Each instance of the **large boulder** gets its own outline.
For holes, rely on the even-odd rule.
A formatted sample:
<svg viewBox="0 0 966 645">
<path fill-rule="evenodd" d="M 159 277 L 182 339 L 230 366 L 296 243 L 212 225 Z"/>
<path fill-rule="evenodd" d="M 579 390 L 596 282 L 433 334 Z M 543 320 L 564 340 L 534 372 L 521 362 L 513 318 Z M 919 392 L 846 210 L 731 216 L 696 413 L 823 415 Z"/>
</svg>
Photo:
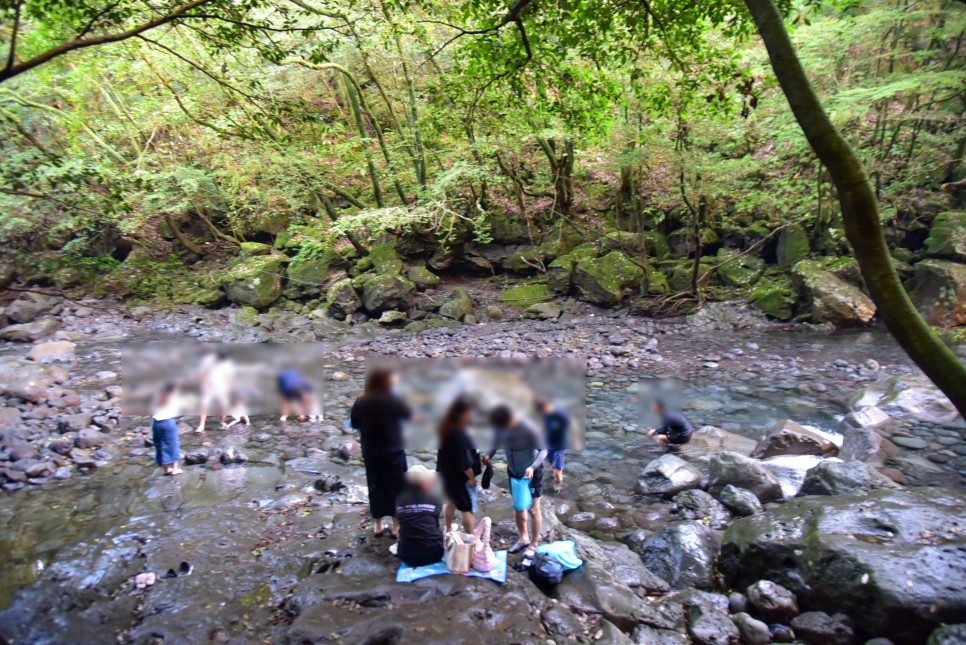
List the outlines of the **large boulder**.
<svg viewBox="0 0 966 645">
<path fill-rule="evenodd" d="M 693 520 L 700 521 L 715 529 L 724 529 L 732 518 L 731 514 L 720 502 L 704 491 L 696 489 L 691 489 L 674 495 L 673 501 L 677 517 L 684 520 Z"/>
<path fill-rule="evenodd" d="M 944 327 L 966 325 L 966 264 L 943 260 L 929 259 L 916 264 L 910 294 L 911 299 L 924 318 L 931 324 Z"/>
<path fill-rule="evenodd" d="M 743 517 L 753 515 L 762 511 L 762 506 L 760 501 L 755 494 L 748 490 L 736 487 L 732 485 L 727 485 L 720 492 L 718 498 L 721 503 L 732 513 L 736 516 Z"/>
<path fill-rule="evenodd" d="M 710 476 L 709 491 L 713 496 L 718 497 L 723 489 L 729 485 L 748 490 L 755 494 L 762 503 L 783 499 L 781 485 L 775 474 L 759 461 L 734 452 L 725 451 L 713 455 L 710 461 Z"/>
<path fill-rule="evenodd" d="M 748 287 L 754 285 L 762 275 L 765 267 L 764 261 L 756 256 L 733 249 L 721 248 L 717 254 L 716 264 L 720 265 L 716 271 L 719 278 L 725 286 L 740 287 Z"/>
<path fill-rule="evenodd" d="M 416 291 L 415 285 L 409 280 L 398 275 L 374 274 L 366 275 L 362 281 L 362 302 L 366 310 L 372 313 L 380 313 L 387 310 L 397 310 L 406 311 L 412 307 Z"/>
<path fill-rule="evenodd" d="M 819 262 L 806 260 L 796 264 L 793 270 L 793 276 L 803 295 L 810 304 L 814 323 L 830 323 L 838 327 L 861 326 L 868 324 L 876 314 L 875 304 L 857 287 L 836 276 L 832 272 L 824 270 Z"/>
<path fill-rule="evenodd" d="M 10 304 L 6 309 L 6 314 L 9 319 L 16 323 L 30 323 L 40 316 L 48 313 L 56 306 L 57 302 L 56 298 L 43 294 L 32 292 L 27 292 L 17 300 Z"/>
<path fill-rule="evenodd" d="M 343 319 L 347 316 L 355 312 L 362 306 L 362 302 L 358 294 L 353 286 L 353 281 L 349 278 L 345 278 L 336 282 L 330 286 L 327 292 L 326 302 L 332 315 L 339 319 Z"/>
<path fill-rule="evenodd" d="M 750 585 L 746 590 L 746 595 L 750 604 L 755 608 L 758 614 L 768 621 L 782 623 L 786 622 L 794 616 L 798 614 L 799 610 L 797 598 L 794 593 L 784 587 L 769 580 L 760 580 Z"/>
<path fill-rule="evenodd" d="M 797 616 L 791 620 L 791 626 L 797 638 L 813 645 L 852 645 L 854 641 L 854 631 L 849 617 L 841 613 L 830 615 L 824 612 L 806 612 Z"/>
<path fill-rule="evenodd" d="M 456 287 L 450 294 L 439 308 L 439 314 L 445 318 L 461 321 L 465 320 L 467 316 L 472 316 L 474 309 L 473 301 L 464 287 Z"/>
<path fill-rule="evenodd" d="M 799 300 L 799 295 L 788 278 L 783 274 L 775 277 L 767 276 L 759 279 L 748 298 L 749 302 L 754 308 L 768 316 L 781 320 L 790 320 L 794 315 L 795 307 Z"/>
<path fill-rule="evenodd" d="M 440 277 L 425 267 L 417 266 L 413 266 L 407 272 L 407 278 L 415 284 L 418 289 L 423 290 L 438 285 L 440 281 Z"/>
<path fill-rule="evenodd" d="M 966 262 L 966 212 L 946 212 L 938 215 L 931 224 L 929 235 L 925 242 L 928 256 Z"/>
<path fill-rule="evenodd" d="M 718 553 L 718 546 L 712 530 L 708 526 L 696 521 L 680 521 L 670 523 L 662 530 L 648 537 L 641 546 L 640 555 L 647 569 L 665 580 L 675 589 L 695 588 L 708 590 L 716 588 L 714 564 Z"/>
<path fill-rule="evenodd" d="M 818 495 L 848 495 L 864 493 L 881 488 L 899 488 L 897 484 L 868 465 L 860 461 L 853 461 L 845 462 L 828 460 L 820 463 L 808 470 L 797 496 Z"/>
<path fill-rule="evenodd" d="M 843 418 L 839 425 L 837 430 L 843 437 L 842 445 L 839 451 L 839 457 L 846 461 L 858 460 L 872 462 L 881 465 L 889 458 L 898 454 L 898 449 L 879 432 L 883 429 L 889 427 L 895 423 L 891 416 L 876 407 L 869 407 L 858 410 L 852 411 Z"/>
<path fill-rule="evenodd" d="M 922 488 L 914 490 L 876 490 L 866 495 L 798 498 L 759 514 L 733 522 L 724 535 L 719 567 L 731 585 L 741 587 L 766 579 L 782 585 L 796 594 L 802 609 L 846 613 L 868 634 L 887 634 L 897 645 L 921 644 L 938 624 L 960 620 L 966 609 L 966 536 L 958 527 L 966 526 L 966 495 L 962 491 L 936 488 Z"/>
<path fill-rule="evenodd" d="M 509 287 L 501 292 L 497 297 L 498 301 L 504 304 L 510 305 L 525 309 L 535 304 L 552 300 L 547 283 L 539 283 L 519 284 Z"/>
<path fill-rule="evenodd" d="M 644 494 L 662 495 L 670 497 L 682 491 L 699 487 L 703 478 L 703 473 L 697 468 L 683 459 L 673 454 L 665 454 L 650 462 L 644 469 L 638 482 L 638 491 Z"/>
<path fill-rule="evenodd" d="M 288 285 L 286 295 L 295 298 L 307 296 L 314 296 L 322 291 L 323 285 L 329 282 L 330 270 L 333 264 L 342 259 L 337 252 L 329 251 L 307 258 L 297 258 L 290 263 L 287 268 Z"/>
<path fill-rule="evenodd" d="M 572 286 L 572 277 L 576 266 L 581 260 L 597 257 L 597 250 L 595 245 L 587 243 L 574 248 L 570 253 L 560 256 L 548 265 L 547 270 L 549 287 L 554 291 L 560 293 L 568 293 Z"/>
<path fill-rule="evenodd" d="M 783 455 L 807 455 L 832 456 L 836 454 L 838 447 L 826 437 L 814 431 L 808 429 L 791 420 L 778 421 L 766 436 L 759 441 L 751 456 L 760 459 Z"/>
<path fill-rule="evenodd" d="M 238 262 L 220 278 L 220 283 L 228 299 L 237 304 L 259 308 L 265 307 L 276 301 L 282 294 L 284 265 L 288 258 L 280 255 L 269 255 L 265 256 L 255 256 Z"/>
<path fill-rule="evenodd" d="M 877 407 L 889 415 L 897 419 L 905 419 L 940 425 L 950 425 L 963 421 L 953 403 L 922 373 L 913 373 L 907 375 L 883 378 L 873 382 L 850 399 L 850 407 L 854 410 L 861 410 L 871 407 Z"/>
<path fill-rule="evenodd" d="M 793 267 L 801 261 L 808 258 L 810 251 L 810 245 L 807 233 L 802 225 L 794 224 L 783 229 L 779 235 L 776 251 L 778 264 L 786 271 L 791 271 Z"/>
<path fill-rule="evenodd" d="M 618 304 L 633 286 L 639 283 L 644 275 L 644 270 L 619 251 L 613 251 L 599 258 L 584 258 L 575 265 L 573 276 L 573 283 L 581 297 L 588 302 L 606 306 L 612 306 Z"/>
<path fill-rule="evenodd" d="M 397 252 L 394 244 L 385 244 L 370 248 L 369 256 L 376 272 L 380 274 L 395 276 L 400 274 L 403 268 L 403 263 Z"/>
<path fill-rule="evenodd" d="M 0 330 L 0 340 L 19 342 L 31 342 L 45 338 L 50 336 L 60 328 L 60 323 L 56 318 L 49 316 L 43 316 L 28 323 L 10 325 Z"/>
</svg>

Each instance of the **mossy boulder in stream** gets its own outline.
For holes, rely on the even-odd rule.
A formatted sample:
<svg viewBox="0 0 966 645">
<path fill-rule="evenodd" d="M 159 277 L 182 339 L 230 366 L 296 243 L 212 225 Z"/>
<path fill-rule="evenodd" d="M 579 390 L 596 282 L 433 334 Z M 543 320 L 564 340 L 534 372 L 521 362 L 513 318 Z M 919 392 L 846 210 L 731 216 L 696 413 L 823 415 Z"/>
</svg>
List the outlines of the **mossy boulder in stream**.
<svg viewBox="0 0 966 645">
<path fill-rule="evenodd" d="M 323 286 L 329 276 L 332 265 L 342 259 L 336 251 L 325 251 L 308 257 L 296 257 L 289 265 L 287 269 L 288 285 L 286 296 L 294 298 L 317 294 L 323 290 Z"/>
<path fill-rule="evenodd" d="M 722 248 L 718 251 L 715 263 L 718 267 L 716 271 L 719 278 L 725 286 L 738 287 L 748 287 L 754 285 L 761 276 L 765 268 L 763 259 L 747 254 L 742 254 L 739 250 Z"/>
<path fill-rule="evenodd" d="M 244 259 L 259 256 L 271 255 L 272 251 L 272 247 L 267 244 L 256 242 L 243 242 L 239 244 L 240 250 L 240 257 Z"/>
<path fill-rule="evenodd" d="M 415 284 L 409 280 L 398 275 L 375 274 L 365 276 L 360 280 L 362 292 L 362 302 L 366 310 L 372 313 L 380 313 L 387 310 L 395 310 L 406 311 L 412 307 L 416 291 Z"/>
<path fill-rule="evenodd" d="M 358 294 L 354 288 L 352 279 L 345 278 L 336 282 L 329 287 L 326 296 L 326 303 L 330 312 L 335 318 L 342 319 L 355 312 L 362 306 L 362 302 Z"/>
<path fill-rule="evenodd" d="M 778 276 L 762 277 L 748 297 L 749 302 L 754 308 L 771 317 L 781 320 L 789 320 L 793 317 L 795 306 L 799 299 L 799 294 L 793 287 L 790 279 L 783 275 Z"/>
<path fill-rule="evenodd" d="M 473 302 L 466 289 L 461 287 L 455 287 L 439 309 L 439 314 L 445 318 L 461 321 L 465 320 L 467 316 L 472 316 L 474 311 Z"/>
<path fill-rule="evenodd" d="M 613 251 L 599 258 L 586 258 L 577 263 L 573 276 L 574 285 L 583 299 L 595 304 L 610 306 L 618 304 L 632 287 L 638 284 L 643 277 L 643 269 L 634 263 L 619 251 Z"/>
<path fill-rule="evenodd" d="M 857 287 L 836 276 L 832 272 L 824 270 L 823 265 L 817 261 L 803 260 L 793 267 L 793 278 L 803 296 L 810 305 L 812 313 L 812 321 L 816 323 L 830 323 L 838 327 L 867 325 L 876 314 L 875 304 Z"/>
<path fill-rule="evenodd" d="M 370 248 L 369 257 L 377 273 L 385 275 L 398 275 L 401 273 L 403 266 L 402 260 L 398 254 L 394 244 L 385 244 Z"/>
<path fill-rule="evenodd" d="M 617 250 L 634 257 L 643 259 L 645 250 L 648 258 L 665 259 L 670 255 L 670 248 L 666 237 L 658 231 L 649 231 L 642 233 L 637 233 L 622 231 L 615 231 L 606 234 L 600 241 L 601 252 L 606 253 Z"/>
<path fill-rule="evenodd" d="M 801 225 L 794 224 L 783 229 L 779 236 L 776 252 L 779 266 L 786 271 L 791 271 L 795 265 L 809 257 L 810 245 L 807 233 Z"/>
<path fill-rule="evenodd" d="M 586 258 L 592 258 L 597 256 L 597 250 L 594 244 L 587 243 L 578 246 L 569 253 L 559 257 L 549 264 L 547 268 L 548 274 L 548 283 L 550 288 L 557 293 L 568 293 L 572 286 L 572 278 L 574 269 L 578 262 Z"/>
<path fill-rule="evenodd" d="M 413 266 L 407 272 L 407 277 L 421 290 L 423 290 L 438 285 L 441 278 L 425 267 L 417 266 Z"/>
<path fill-rule="evenodd" d="M 910 297 L 925 319 L 931 324 L 944 327 L 966 325 L 966 264 L 948 261 L 930 259 L 916 264 L 913 280 L 914 287 L 910 293 Z"/>
<path fill-rule="evenodd" d="M 925 242 L 928 254 L 932 257 L 942 258 L 966 262 L 966 212 L 948 212 L 939 214 L 933 221 L 930 228 L 929 236 Z"/>
<path fill-rule="evenodd" d="M 920 488 L 913 490 L 875 490 L 867 494 L 839 496 L 811 496 L 793 499 L 782 505 L 732 523 L 724 533 L 719 568 L 732 588 L 743 588 L 760 580 L 770 580 L 796 593 L 802 609 L 847 613 L 866 635 L 886 635 L 898 645 L 922 644 L 937 625 L 961 620 L 966 610 L 966 534 L 956 528 L 966 526 L 966 495 L 962 491 L 937 488 Z"/>
<path fill-rule="evenodd" d="M 239 261 L 220 278 L 220 283 L 230 301 L 238 304 L 260 308 L 268 306 L 277 300 L 282 295 L 284 264 L 288 261 L 284 255 L 256 256 Z"/>
<path fill-rule="evenodd" d="M 519 307 L 524 309 L 534 304 L 551 300 L 550 292 L 547 283 L 531 283 L 515 285 L 506 289 L 496 298 L 502 303 Z"/>
</svg>

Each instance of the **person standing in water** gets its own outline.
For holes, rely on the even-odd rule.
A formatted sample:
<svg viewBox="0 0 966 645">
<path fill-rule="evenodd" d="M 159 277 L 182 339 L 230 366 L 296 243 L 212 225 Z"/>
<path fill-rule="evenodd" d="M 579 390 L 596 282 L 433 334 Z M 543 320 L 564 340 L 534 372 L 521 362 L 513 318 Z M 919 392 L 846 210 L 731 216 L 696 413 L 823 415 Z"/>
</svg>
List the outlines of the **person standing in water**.
<svg viewBox="0 0 966 645">
<path fill-rule="evenodd" d="M 157 465 L 162 467 L 164 475 L 174 476 L 183 473 L 179 466 L 180 454 L 180 447 L 177 426 L 177 418 L 181 413 L 181 402 L 176 383 L 170 382 L 165 384 L 155 402 L 152 418 L 152 438 L 155 450 L 155 458 Z"/>
<path fill-rule="evenodd" d="M 553 493 L 559 493 L 562 487 L 568 440 L 568 436 L 571 420 L 567 413 L 553 405 L 548 399 L 538 399 L 535 406 L 543 419 L 546 443 L 548 451 L 547 461 L 551 464 L 554 477 Z"/>
<path fill-rule="evenodd" d="M 384 533 L 383 518 L 393 516 L 392 537 L 398 537 L 398 522 L 395 516 L 396 496 L 404 487 L 407 466 L 402 423 L 411 419 L 411 411 L 404 401 L 394 393 L 397 377 L 392 371 L 384 369 L 373 369 L 367 374 L 364 394 L 355 401 L 350 413 L 350 425 L 360 432 L 360 440 L 368 485 L 370 512 L 374 520 L 374 535 L 380 536 Z"/>
<path fill-rule="evenodd" d="M 221 423 L 224 425 L 231 402 L 231 396 L 234 389 L 235 373 L 235 364 L 223 350 L 214 350 L 208 349 L 199 366 L 200 404 L 199 424 L 195 432 L 200 433 L 204 432 L 208 413 L 214 407 L 220 411 Z"/>
<path fill-rule="evenodd" d="M 449 527 L 453 522 L 456 510 L 460 511 L 464 530 L 469 533 L 473 533 L 475 526 L 475 513 L 477 509 L 477 477 L 482 471 L 479 455 L 473 442 L 467 431 L 472 415 L 472 403 L 466 396 L 460 396 L 455 399 L 448 409 L 439 427 L 439 448 L 437 458 L 437 470 L 442 477 L 444 490 L 447 500 L 443 508 L 444 516 L 444 526 Z"/>
<path fill-rule="evenodd" d="M 506 458 L 508 475 L 512 478 L 528 480 L 532 501 L 529 510 L 521 511 L 514 510 L 519 537 L 518 541 L 510 547 L 509 552 L 516 553 L 526 549 L 528 554 L 536 549 L 539 543 L 542 526 L 542 518 L 540 510 L 540 499 L 542 492 L 543 471 L 542 466 L 547 454 L 542 434 L 526 421 L 519 418 L 507 405 L 499 405 L 490 412 L 490 420 L 496 432 L 492 449 L 482 459 L 483 464 L 488 465 L 498 450 L 503 449 Z"/>
<path fill-rule="evenodd" d="M 648 436 L 657 436 L 657 440 L 662 446 L 679 445 L 687 444 L 690 440 L 694 430 L 692 425 L 682 413 L 668 408 L 662 399 L 653 401 L 652 408 L 653 413 L 661 418 L 661 427 L 649 430 Z"/>
</svg>

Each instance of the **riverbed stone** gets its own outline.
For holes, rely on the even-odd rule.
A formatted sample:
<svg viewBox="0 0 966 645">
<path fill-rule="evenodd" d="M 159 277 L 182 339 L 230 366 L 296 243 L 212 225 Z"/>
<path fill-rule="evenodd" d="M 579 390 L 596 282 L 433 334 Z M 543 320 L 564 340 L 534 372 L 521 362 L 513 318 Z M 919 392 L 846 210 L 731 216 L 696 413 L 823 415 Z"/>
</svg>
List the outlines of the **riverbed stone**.
<svg viewBox="0 0 966 645">
<path fill-rule="evenodd" d="M 857 287 L 843 280 L 832 273 L 823 269 L 823 265 L 816 261 L 804 260 L 793 267 L 793 277 L 803 296 L 811 305 L 812 321 L 816 323 L 830 323 L 838 327 L 861 326 L 867 325 L 875 315 L 876 308 L 872 300 Z"/>
<path fill-rule="evenodd" d="M 741 517 L 746 517 L 758 513 L 762 511 L 762 506 L 757 496 L 752 492 L 746 489 L 736 487 L 730 484 L 723 487 L 718 496 L 718 500 L 732 513 L 736 516 Z"/>
<path fill-rule="evenodd" d="M 638 489 L 641 493 L 655 495 L 672 496 L 682 491 L 699 487 L 703 478 L 703 474 L 699 469 L 683 459 L 673 454 L 665 454 L 649 463 L 644 469 L 638 482 Z"/>
<path fill-rule="evenodd" d="M 738 629 L 727 613 L 696 605 L 688 608 L 688 632 L 693 642 L 697 645 L 740 645 L 741 637 Z"/>
<path fill-rule="evenodd" d="M 7 317 L 12 321 L 16 323 L 28 323 L 32 322 L 42 315 L 49 313 L 57 304 L 57 299 L 48 295 L 34 292 L 27 292 L 8 306 L 5 311 Z"/>
<path fill-rule="evenodd" d="M 766 578 L 794 592 L 804 609 L 847 613 L 865 633 L 888 634 L 898 645 L 921 643 L 941 622 L 953 620 L 966 610 L 966 588 L 960 582 L 966 578 L 966 537 L 955 527 L 966 525 L 966 494 L 959 490 L 936 488 L 896 490 L 881 489 L 862 495 L 802 497 L 751 517 L 735 520 L 724 533 L 719 568 L 731 585 L 744 586 Z"/>
<path fill-rule="evenodd" d="M 816 495 L 850 495 L 864 493 L 881 488 L 900 488 L 897 484 L 867 464 L 860 461 L 851 461 L 847 462 L 828 460 L 820 463 L 808 470 L 797 496 Z"/>
<path fill-rule="evenodd" d="M 774 622 L 785 623 L 799 613 L 798 600 L 794 593 L 782 586 L 769 580 L 761 580 L 746 588 L 746 595 L 750 603 L 761 617 L 768 622 Z"/>
<path fill-rule="evenodd" d="M 739 632 L 743 645 L 767 645 L 771 640 L 771 634 L 767 624 L 761 621 L 756 619 L 746 612 L 738 612 L 733 615 L 732 619 Z"/>
<path fill-rule="evenodd" d="M 93 428 L 83 428 L 78 432 L 75 440 L 75 444 L 78 448 L 85 449 L 95 449 L 105 445 L 109 440 L 109 436 Z"/>
<path fill-rule="evenodd" d="M 962 262 L 966 262 L 966 212 L 962 211 L 940 213 L 934 218 L 930 226 L 929 235 L 925 242 L 927 253 L 930 257 L 940 258 Z"/>
<path fill-rule="evenodd" d="M 357 311 L 362 305 L 362 301 L 354 287 L 352 279 L 348 278 L 337 281 L 330 286 L 326 294 L 326 303 L 331 314 L 335 317 L 341 320 Z"/>
<path fill-rule="evenodd" d="M 849 617 L 841 613 L 831 615 L 820 611 L 812 611 L 803 613 L 791 619 L 790 625 L 795 633 L 796 637 L 812 645 L 851 645 L 854 641 L 854 631 Z"/>
<path fill-rule="evenodd" d="M 966 623 L 945 625 L 935 630 L 930 636 L 926 645 L 962 645 L 966 640 Z"/>
<path fill-rule="evenodd" d="M 43 316 L 27 323 L 17 324 L 10 325 L 0 330 L 0 340 L 16 342 L 33 342 L 53 335 L 60 327 L 60 323 L 56 318 L 49 316 Z"/>
<path fill-rule="evenodd" d="M 714 496 L 718 496 L 726 485 L 730 485 L 748 490 L 755 494 L 762 503 L 783 499 L 781 485 L 775 474 L 759 461 L 734 452 L 719 452 L 712 456 L 710 463 L 710 473 L 709 492 Z"/>
<path fill-rule="evenodd" d="M 362 293 L 362 302 L 366 310 L 371 313 L 380 313 L 387 310 L 393 309 L 405 311 L 411 308 L 416 292 L 415 285 L 409 280 L 398 275 L 380 274 L 371 274 L 364 277 L 361 283 Z"/>
<path fill-rule="evenodd" d="M 464 322 L 467 316 L 472 316 L 474 312 L 474 305 L 472 299 L 464 287 L 456 287 L 450 294 L 439 308 L 439 314 L 445 318 Z"/>
<path fill-rule="evenodd" d="M 676 589 L 692 587 L 699 589 L 712 589 L 716 588 L 714 566 L 718 550 L 717 542 L 708 526 L 696 521 L 671 522 L 667 527 L 647 538 L 641 548 L 641 557 L 648 569 L 663 579 Z"/>
<path fill-rule="evenodd" d="M 239 261 L 221 276 L 220 283 L 230 301 L 240 305 L 262 308 L 274 303 L 282 294 L 282 282 L 284 271 L 284 265 L 287 260 L 283 255 L 257 256 Z"/>
<path fill-rule="evenodd" d="M 952 403 L 923 373 L 913 373 L 900 376 L 890 376 L 874 381 L 851 397 L 850 406 L 854 411 L 870 407 L 877 407 L 896 419 L 911 420 L 938 425 L 954 425 L 962 422 L 958 411 Z"/>
<path fill-rule="evenodd" d="M 672 500 L 675 505 L 677 515 L 680 519 L 700 521 L 715 529 L 724 529 L 732 518 L 731 514 L 720 502 L 704 491 L 696 489 L 679 492 Z"/>
<path fill-rule="evenodd" d="M 808 429 L 793 421 L 786 419 L 777 423 L 757 445 L 751 456 L 760 459 L 784 455 L 805 455 L 834 456 L 838 450 L 837 446 L 825 436 Z"/>
<path fill-rule="evenodd" d="M 912 288 L 909 293 L 911 299 L 926 321 L 933 325 L 944 327 L 952 327 L 966 324 L 966 264 L 943 260 L 929 259 L 916 264 L 912 280 Z"/>
<path fill-rule="evenodd" d="M 39 362 L 45 362 L 69 359 L 74 353 L 76 347 L 74 343 L 69 341 L 62 341 L 54 340 L 34 345 L 28 353 L 26 358 Z"/>
</svg>

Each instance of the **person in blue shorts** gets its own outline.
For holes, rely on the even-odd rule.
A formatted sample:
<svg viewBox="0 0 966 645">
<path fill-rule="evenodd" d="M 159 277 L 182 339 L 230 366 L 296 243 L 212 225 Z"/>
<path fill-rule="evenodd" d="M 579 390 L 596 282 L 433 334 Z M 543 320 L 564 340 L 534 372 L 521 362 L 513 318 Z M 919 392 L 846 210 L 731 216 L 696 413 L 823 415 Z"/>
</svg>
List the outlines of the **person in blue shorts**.
<svg viewBox="0 0 966 645">
<path fill-rule="evenodd" d="M 568 440 L 568 435 L 571 419 L 567 413 L 553 405 L 549 400 L 539 398 L 536 402 L 536 408 L 543 420 L 546 445 L 548 452 L 547 460 L 551 465 L 554 477 L 554 484 L 552 489 L 553 493 L 559 493 L 562 487 Z"/>
<path fill-rule="evenodd" d="M 181 413 L 181 401 L 176 383 L 171 382 L 164 385 L 154 404 L 154 411 L 152 415 L 152 439 L 155 450 L 155 462 L 162 467 L 164 475 L 175 476 L 183 472 L 179 465 L 181 451 L 178 437 L 177 418 Z"/>
<path fill-rule="evenodd" d="M 312 385 L 301 373 L 294 369 L 285 369 L 277 376 L 277 385 L 280 397 L 281 422 L 285 422 L 292 413 L 297 414 L 300 421 L 304 421 L 307 416 L 312 421 L 318 421 L 322 418 L 320 406 Z"/>
</svg>

